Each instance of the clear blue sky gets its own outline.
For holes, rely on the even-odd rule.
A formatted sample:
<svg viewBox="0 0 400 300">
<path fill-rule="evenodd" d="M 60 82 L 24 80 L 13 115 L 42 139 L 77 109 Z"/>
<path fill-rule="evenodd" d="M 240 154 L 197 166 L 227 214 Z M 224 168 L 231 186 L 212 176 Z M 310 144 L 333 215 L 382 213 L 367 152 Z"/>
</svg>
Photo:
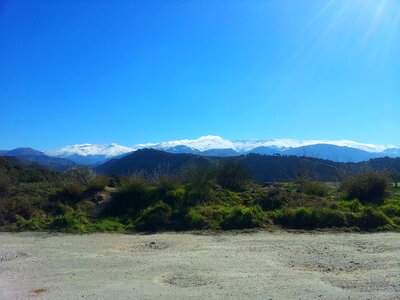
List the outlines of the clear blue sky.
<svg viewBox="0 0 400 300">
<path fill-rule="evenodd" d="M 209 1 L 205 0 L 82 1 L 26 1 L 0 1 L 0 149 L 29 146 L 39 149 L 51 149 L 74 143 L 118 143 L 129 146 L 137 143 L 197 137 L 210 134 L 232 139 L 265 138 L 328 139 L 351 139 L 356 141 L 400 145 L 400 0 L 319 0 Z"/>
</svg>

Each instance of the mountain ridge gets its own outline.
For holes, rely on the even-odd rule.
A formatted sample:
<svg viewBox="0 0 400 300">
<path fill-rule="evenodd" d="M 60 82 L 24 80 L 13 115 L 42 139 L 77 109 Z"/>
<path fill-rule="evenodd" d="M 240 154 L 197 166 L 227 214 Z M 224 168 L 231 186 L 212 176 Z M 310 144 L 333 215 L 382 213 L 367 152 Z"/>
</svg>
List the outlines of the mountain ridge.
<svg viewBox="0 0 400 300">
<path fill-rule="evenodd" d="M 71 167 L 75 166 L 75 163 L 65 158 L 49 156 L 43 152 L 27 147 L 22 147 L 20 148 L 16 148 L 8 151 L 4 150 L 0 152 L 2 157 L 13 157 L 18 159 L 22 159 L 22 161 L 28 161 L 60 171 L 64 171 Z"/>
<path fill-rule="evenodd" d="M 388 156 L 391 157 L 396 157 L 400 156 L 400 148 L 390 145 L 384 145 L 360 143 L 347 140 L 305 140 L 283 139 L 249 140 L 230 140 L 224 139 L 218 136 L 204 136 L 197 139 L 188 139 L 156 143 L 152 143 L 138 144 L 131 147 L 124 146 L 114 143 L 108 145 L 90 144 L 82 144 L 70 145 L 60 149 L 44 152 L 48 155 L 70 159 L 76 163 L 85 164 L 100 164 L 112 158 L 130 153 L 140 149 L 151 148 L 172 153 L 180 153 L 197 154 L 205 156 L 235 156 L 248 153 L 267 154 L 295 155 L 315 157 L 319 157 L 342 162 L 358 162 L 367 160 L 372 158 Z"/>
<path fill-rule="evenodd" d="M 33 156 L 47 155 L 48 157 L 63 158 L 78 164 L 87 165 L 99 165 L 113 158 L 122 157 L 137 150 L 149 148 L 155 149 L 172 153 L 180 153 L 195 154 L 205 156 L 218 156 L 222 157 L 235 156 L 252 153 L 258 154 L 277 155 L 285 155 L 306 156 L 331 160 L 341 162 L 359 162 L 380 157 L 400 157 L 400 148 L 390 145 L 383 145 L 360 143 L 347 140 L 305 140 L 283 139 L 249 140 L 230 140 L 224 139 L 218 136 L 204 136 L 197 139 L 189 139 L 155 143 L 139 144 L 129 147 L 114 143 L 108 144 L 78 144 L 66 146 L 57 150 L 51 150 L 42 152 L 28 148 L 17 148 L 19 155 L 24 155 L 21 151 L 30 151 Z M 0 151 L 0 154 L 5 155 L 11 151 Z"/>
<path fill-rule="evenodd" d="M 119 159 L 113 159 L 95 168 L 97 172 L 109 175 L 139 175 L 152 177 L 173 176 L 181 174 L 188 167 L 194 164 L 199 164 L 217 165 L 227 159 L 232 160 L 246 167 L 255 180 L 260 182 L 277 181 L 289 181 L 296 180 L 300 174 L 306 173 L 309 178 L 314 180 L 329 181 L 338 181 L 345 176 L 355 174 L 359 172 L 370 170 L 399 173 L 400 171 L 400 158 L 376 158 L 365 162 L 353 163 L 346 163 L 336 162 L 324 159 L 300 156 L 294 156 L 249 154 L 226 158 L 224 157 L 209 157 L 193 154 L 175 154 L 153 149 L 142 149 L 129 154 Z"/>
</svg>

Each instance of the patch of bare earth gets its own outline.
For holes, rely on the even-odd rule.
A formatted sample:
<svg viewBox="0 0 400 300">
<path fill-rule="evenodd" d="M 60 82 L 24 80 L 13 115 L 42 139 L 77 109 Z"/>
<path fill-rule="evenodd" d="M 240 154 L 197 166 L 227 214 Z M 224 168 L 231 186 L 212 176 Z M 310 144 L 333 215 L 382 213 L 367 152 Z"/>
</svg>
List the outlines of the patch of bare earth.
<svg viewBox="0 0 400 300">
<path fill-rule="evenodd" d="M 33 233 L 0 233 L 0 299 L 24 299 L 32 297 L 43 299 L 76 299 L 80 298 L 99 299 L 253 299 L 400 299 L 400 233 L 357 234 L 353 233 L 316 233 L 270 232 L 236 233 L 229 232 L 216 234 L 168 233 L 148 235 L 106 234 L 76 235 Z"/>
</svg>

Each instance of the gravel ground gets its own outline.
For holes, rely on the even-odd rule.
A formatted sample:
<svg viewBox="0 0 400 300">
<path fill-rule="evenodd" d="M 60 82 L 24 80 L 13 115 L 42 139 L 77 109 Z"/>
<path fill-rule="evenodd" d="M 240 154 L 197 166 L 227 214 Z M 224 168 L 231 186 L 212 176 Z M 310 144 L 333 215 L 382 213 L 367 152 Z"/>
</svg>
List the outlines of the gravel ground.
<svg viewBox="0 0 400 300">
<path fill-rule="evenodd" d="M 231 233 L 166 233 L 150 235 L 106 234 L 76 235 L 37 233 L 0 233 L 0 299 L 147 299 L 245 299 L 400 299 L 400 233 L 381 233 L 367 234 L 345 233 L 299 233 L 279 232 Z"/>
</svg>

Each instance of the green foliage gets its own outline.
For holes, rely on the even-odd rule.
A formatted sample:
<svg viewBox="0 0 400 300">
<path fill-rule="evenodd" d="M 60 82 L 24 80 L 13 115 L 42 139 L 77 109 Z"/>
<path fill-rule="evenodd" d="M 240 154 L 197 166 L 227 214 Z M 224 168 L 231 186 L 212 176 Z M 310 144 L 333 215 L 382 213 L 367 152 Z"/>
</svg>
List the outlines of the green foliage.
<svg viewBox="0 0 400 300">
<path fill-rule="evenodd" d="M 248 207 L 238 206 L 232 208 L 224 218 L 221 223 L 221 228 L 226 229 L 246 229 L 251 228 L 260 227 L 265 223 L 266 217 L 264 213 L 260 208 L 256 207 Z"/>
<path fill-rule="evenodd" d="M 400 228 L 400 217 L 394 217 L 392 220 L 395 225 L 396 225 L 399 230 Z"/>
<path fill-rule="evenodd" d="M 215 183 L 216 171 L 215 167 L 208 165 L 202 164 L 200 165 L 194 165 L 189 167 L 185 170 L 184 175 L 186 183 L 186 197 L 187 202 L 194 204 L 204 202 L 210 200 L 211 196 L 212 188 Z"/>
<path fill-rule="evenodd" d="M 85 187 L 80 184 L 74 183 L 69 183 L 59 192 L 54 195 L 51 200 L 57 202 L 57 201 L 67 205 L 72 205 L 77 203 L 83 199 L 85 191 Z"/>
<path fill-rule="evenodd" d="M 328 189 L 326 185 L 324 183 L 315 181 L 306 181 L 302 187 L 302 192 L 308 195 L 322 197 L 326 196 L 328 193 Z"/>
<path fill-rule="evenodd" d="M 388 204 L 381 206 L 380 209 L 386 216 L 391 217 L 400 217 L 400 205 Z"/>
<path fill-rule="evenodd" d="M 8 178 L 4 177 L 0 177 L 0 197 L 6 195 L 10 188 L 11 188 L 11 184 Z"/>
<path fill-rule="evenodd" d="M 393 182 L 395 186 L 395 188 L 398 188 L 399 187 L 400 177 L 400 173 L 396 172 L 393 173 L 392 174 L 391 172 L 390 177 Z"/>
<path fill-rule="evenodd" d="M 337 209 L 344 212 L 359 212 L 364 208 L 362 204 L 356 199 L 352 200 L 346 200 L 337 202 L 332 204 L 331 207 L 333 209 Z"/>
<path fill-rule="evenodd" d="M 349 216 L 349 224 L 358 227 L 362 229 L 368 229 L 366 230 L 372 229 L 381 228 L 391 223 L 389 218 L 382 212 L 379 210 L 374 209 L 370 207 L 364 209 L 361 213 L 354 214 Z"/>
<path fill-rule="evenodd" d="M 139 216 L 135 223 L 136 223 L 136 229 L 142 231 L 150 231 L 163 230 L 167 229 L 170 222 L 172 211 L 171 207 L 165 203 L 161 201 L 151 206 L 142 211 Z"/>
<path fill-rule="evenodd" d="M 281 188 L 277 187 L 273 187 L 269 189 L 262 195 L 262 197 L 258 199 L 257 200 L 258 203 L 263 209 L 268 210 L 275 210 L 281 208 L 285 203 L 289 202 L 287 193 L 284 192 Z"/>
<path fill-rule="evenodd" d="M 105 219 L 101 219 L 90 224 L 87 224 L 85 228 L 84 227 L 85 231 L 92 232 L 122 232 L 126 230 L 126 226 L 124 226 L 118 218 L 107 218 Z"/>
<path fill-rule="evenodd" d="M 86 166 L 77 166 L 69 169 L 66 173 L 68 180 L 72 183 L 83 186 L 88 186 L 96 177 L 94 171 L 90 168 Z"/>
<path fill-rule="evenodd" d="M 357 199 L 364 203 L 369 203 L 382 204 L 388 187 L 388 180 L 385 175 L 373 172 L 368 172 L 349 178 L 344 181 L 341 186 L 343 191 L 345 191 L 347 199 Z"/>
<path fill-rule="evenodd" d="M 155 194 L 157 199 L 161 199 L 166 203 L 169 205 L 173 205 L 180 204 L 184 199 L 185 195 L 185 191 L 183 187 L 179 185 L 178 179 L 177 178 L 169 177 L 163 177 L 158 181 Z"/>
<path fill-rule="evenodd" d="M 74 214 L 69 214 L 57 217 L 51 220 L 51 221 L 48 226 L 48 229 L 53 230 L 55 230 L 67 232 L 84 232 L 88 231 L 84 228 L 89 224 L 89 221 L 85 215 L 80 213 L 72 213 Z"/>
<path fill-rule="evenodd" d="M 244 190 L 246 185 L 250 179 L 249 173 L 247 169 L 237 163 L 233 160 L 225 160 L 218 168 L 216 177 L 217 183 L 222 187 L 234 191 L 240 191 Z"/>
<path fill-rule="evenodd" d="M 324 208 L 311 208 L 299 207 L 301 208 L 289 209 L 285 209 L 278 212 L 275 217 L 274 220 L 276 223 L 288 228 L 305 229 L 323 228 L 332 227 L 342 227 L 346 225 L 346 220 L 345 215 L 341 212 L 330 209 Z"/>
<path fill-rule="evenodd" d="M 95 176 L 89 168 L 73 169 L 66 173 L 55 172 L 33 167 L 15 167 L 0 158 L 0 227 L 18 230 L 43 230 L 71 232 L 120 232 L 128 230 L 144 231 L 206 229 L 242 229 L 267 226 L 272 218 L 275 224 L 288 228 L 305 229 L 340 227 L 358 228 L 363 230 L 400 228 L 400 191 L 395 188 L 387 189 L 387 179 L 380 174 L 368 173 L 351 178 L 342 184 L 343 194 L 338 192 L 334 183 L 329 188 L 326 184 L 308 180 L 307 173 L 296 182 L 260 184 L 247 182 L 242 169 L 228 160 L 217 168 L 213 167 L 206 159 L 202 164 L 189 168 L 184 175 L 184 181 L 174 177 L 162 177 L 158 180 L 147 181 L 139 178 Z M 104 187 L 110 185 L 111 180 L 116 187 L 116 191 Z M 99 196 L 105 201 L 96 202 Z"/>
<path fill-rule="evenodd" d="M 109 185 L 110 181 L 106 176 L 95 176 L 93 179 L 88 182 L 88 185 L 87 190 L 92 192 L 96 192 L 104 190 L 105 187 Z"/>
<path fill-rule="evenodd" d="M 17 221 L 17 216 L 20 216 L 26 219 L 30 218 L 34 210 L 29 198 L 25 196 L 18 195 L 14 197 L 8 198 L 0 198 L 0 226 L 8 223 L 12 223 Z"/>
<path fill-rule="evenodd" d="M 18 229 L 20 230 L 33 231 L 42 231 L 47 229 L 49 224 L 48 220 L 47 220 L 42 216 L 35 216 L 28 219 L 27 220 L 21 216 L 17 215 L 16 216 L 16 220 L 17 220 L 16 224 Z"/>
<path fill-rule="evenodd" d="M 265 213 L 258 207 L 231 206 L 213 205 L 200 205 L 189 209 L 186 215 L 185 224 L 186 222 L 188 228 L 198 229 L 205 228 L 210 228 L 217 229 L 221 228 L 226 229 L 244 229 L 257 227 L 261 227 L 266 223 L 267 219 Z"/>
<path fill-rule="evenodd" d="M 114 196 L 114 198 L 107 210 L 105 214 L 112 216 L 124 216 L 122 215 L 136 216 L 139 212 L 141 210 L 156 202 L 156 199 L 154 199 L 154 194 L 155 190 L 147 182 L 142 179 L 138 178 L 132 178 L 129 182 L 124 184 L 120 187 L 118 189 Z"/>
<path fill-rule="evenodd" d="M 189 208 L 185 216 L 183 228 L 186 229 L 191 229 L 189 228 L 196 229 L 202 229 L 208 227 L 212 228 L 211 227 L 209 222 L 204 214 L 200 211 L 199 207 L 193 207 Z"/>
</svg>

